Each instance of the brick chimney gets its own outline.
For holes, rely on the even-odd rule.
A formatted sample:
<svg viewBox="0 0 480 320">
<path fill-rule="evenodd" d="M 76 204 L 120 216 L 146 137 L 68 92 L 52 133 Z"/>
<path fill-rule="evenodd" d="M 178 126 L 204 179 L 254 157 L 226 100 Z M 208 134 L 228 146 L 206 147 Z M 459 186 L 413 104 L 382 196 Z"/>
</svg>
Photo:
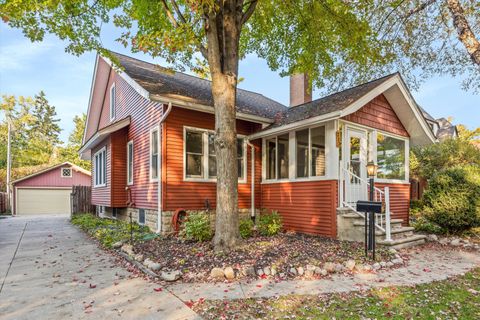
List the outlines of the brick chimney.
<svg viewBox="0 0 480 320">
<path fill-rule="evenodd" d="M 300 73 L 298 74 L 294 74 L 290 76 L 290 107 L 299 105 L 308 102 L 312 101 L 312 89 L 309 85 L 308 75 L 305 73 Z"/>
</svg>

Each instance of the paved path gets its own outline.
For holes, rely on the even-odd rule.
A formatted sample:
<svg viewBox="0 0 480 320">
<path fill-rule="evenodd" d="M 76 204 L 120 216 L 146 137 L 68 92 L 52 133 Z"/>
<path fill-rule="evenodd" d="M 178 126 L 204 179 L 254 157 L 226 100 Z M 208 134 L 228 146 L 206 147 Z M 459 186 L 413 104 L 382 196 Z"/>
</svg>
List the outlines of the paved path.
<svg viewBox="0 0 480 320">
<path fill-rule="evenodd" d="M 197 315 L 177 298 L 166 291 L 158 292 L 153 290 L 159 286 L 139 278 L 133 278 L 131 273 L 115 265 L 112 257 L 101 250 L 80 231 L 69 223 L 68 217 L 58 217 L 16 218 L 0 219 L 0 319 L 110 319 L 114 318 L 127 319 L 199 319 Z"/>
<path fill-rule="evenodd" d="M 170 286 L 169 290 L 184 301 L 196 301 L 201 298 L 209 300 L 226 299 L 237 299 L 281 296 L 291 294 L 310 295 L 356 291 L 376 287 L 399 285 L 409 285 L 430 282 L 437 280 L 443 280 L 451 276 L 463 274 L 475 267 L 480 265 L 480 254 L 461 251 L 451 251 L 447 254 L 443 251 L 437 251 L 424 249 L 417 253 L 413 252 L 408 266 L 391 270 L 382 270 L 377 273 L 365 273 L 352 276 L 336 274 L 329 279 L 313 280 L 294 280 L 277 282 L 269 280 L 261 280 L 245 283 L 191 284 L 177 284 Z"/>
</svg>

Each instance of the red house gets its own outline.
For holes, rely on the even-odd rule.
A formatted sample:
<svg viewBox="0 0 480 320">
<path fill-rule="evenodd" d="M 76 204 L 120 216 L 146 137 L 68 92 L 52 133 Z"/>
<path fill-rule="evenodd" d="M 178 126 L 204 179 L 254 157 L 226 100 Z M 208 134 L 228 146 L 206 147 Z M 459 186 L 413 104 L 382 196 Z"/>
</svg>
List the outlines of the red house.
<svg viewBox="0 0 480 320">
<path fill-rule="evenodd" d="M 71 213 L 70 196 L 72 190 L 72 186 L 80 185 L 85 186 L 90 186 L 91 182 L 91 177 L 90 172 L 69 162 L 64 162 L 37 172 L 17 180 L 12 183 L 13 187 L 13 214 L 22 216 L 25 215 L 62 214 L 67 214 Z"/>
<path fill-rule="evenodd" d="M 262 210 L 279 210 L 287 230 L 355 240 L 361 235 L 360 221 L 363 214 L 355 211 L 354 202 L 368 197 L 367 161 L 374 161 L 378 166 L 374 197 L 385 204 L 386 212 L 378 216 L 377 228 L 389 243 L 419 242 L 424 239 L 412 235 L 408 226 L 410 184 L 408 163 L 410 146 L 432 143 L 437 140 L 400 75 L 397 73 L 312 101 L 305 76 L 297 75 L 290 79 L 291 106 L 285 106 L 258 93 L 239 89 L 237 94 L 238 165 L 239 169 L 238 203 L 240 215 L 256 215 Z M 102 215 L 126 218 L 131 211 L 137 221 L 161 233 L 172 232 L 171 217 L 176 210 L 215 212 L 216 186 L 216 159 L 212 144 L 214 132 L 214 113 L 209 81 L 169 70 L 113 52 L 122 68 L 121 72 L 107 59 L 98 55 L 94 74 L 83 146 L 80 151 L 83 158 L 92 160 L 92 201 Z"/>
</svg>

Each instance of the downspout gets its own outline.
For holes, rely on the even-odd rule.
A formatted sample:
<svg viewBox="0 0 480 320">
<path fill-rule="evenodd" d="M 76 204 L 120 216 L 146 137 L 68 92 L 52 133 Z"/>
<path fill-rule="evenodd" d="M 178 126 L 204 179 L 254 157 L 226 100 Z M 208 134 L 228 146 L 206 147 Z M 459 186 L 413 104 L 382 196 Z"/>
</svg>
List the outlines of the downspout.
<svg viewBox="0 0 480 320">
<path fill-rule="evenodd" d="M 163 154 L 162 146 L 163 136 L 164 135 L 163 130 L 163 123 L 166 119 L 172 109 L 172 102 L 168 102 L 168 107 L 166 111 L 162 116 L 159 122 L 159 137 L 158 141 L 159 159 L 158 158 L 159 163 L 158 168 L 159 168 L 158 177 L 158 185 L 157 190 L 158 192 L 157 197 L 158 201 L 157 220 L 157 229 L 156 233 L 159 234 L 162 232 L 162 194 L 162 184 L 163 168 L 162 166 L 163 162 L 162 158 Z"/>
<path fill-rule="evenodd" d="M 251 147 L 251 218 L 255 224 L 255 147 L 248 139 L 246 140 L 247 144 L 247 145 Z"/>
</svg>

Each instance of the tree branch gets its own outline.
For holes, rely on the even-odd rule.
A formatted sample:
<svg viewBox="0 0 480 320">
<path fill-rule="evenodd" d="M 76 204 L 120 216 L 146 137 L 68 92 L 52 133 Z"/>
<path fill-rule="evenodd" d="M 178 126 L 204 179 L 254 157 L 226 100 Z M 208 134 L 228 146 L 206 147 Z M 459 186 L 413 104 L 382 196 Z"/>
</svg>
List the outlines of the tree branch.
<svg viewBox="0 0 480 320">
<path fill-rule="evenodd" d="M 244 13 L 241 19 L 241 25 L 245 24 L 254 12 L 257 4 L 258 2 L 258 0 L 252 0 Z"/>
<path fill-rule="evenodd" d="M 187 22 L 184 16 L 178 6 L 175 0 L 171 0 L 172 4 L 172 7 L 173 5 L 175 11 L 180 19 L 183 23 L 187 23 Z"/>
<path fill-rule="evenodd" d="M 413 15 L 422 11 L 437 1 L 438 0 L 428 0 L 422 3 L 418 6 L 417 7 L 412 9 L 406 14 L 405 18 L 407 18 Z"/>
<path fill-rule="evenodd" d="M 173 15 L 165 0 L 160 1 L 162 2 L 167 15 L 167 16 L 173 25 L 173 26 L 177 28 L 178 27 L 178 23 L 174 16 Z"/>
</svg>

